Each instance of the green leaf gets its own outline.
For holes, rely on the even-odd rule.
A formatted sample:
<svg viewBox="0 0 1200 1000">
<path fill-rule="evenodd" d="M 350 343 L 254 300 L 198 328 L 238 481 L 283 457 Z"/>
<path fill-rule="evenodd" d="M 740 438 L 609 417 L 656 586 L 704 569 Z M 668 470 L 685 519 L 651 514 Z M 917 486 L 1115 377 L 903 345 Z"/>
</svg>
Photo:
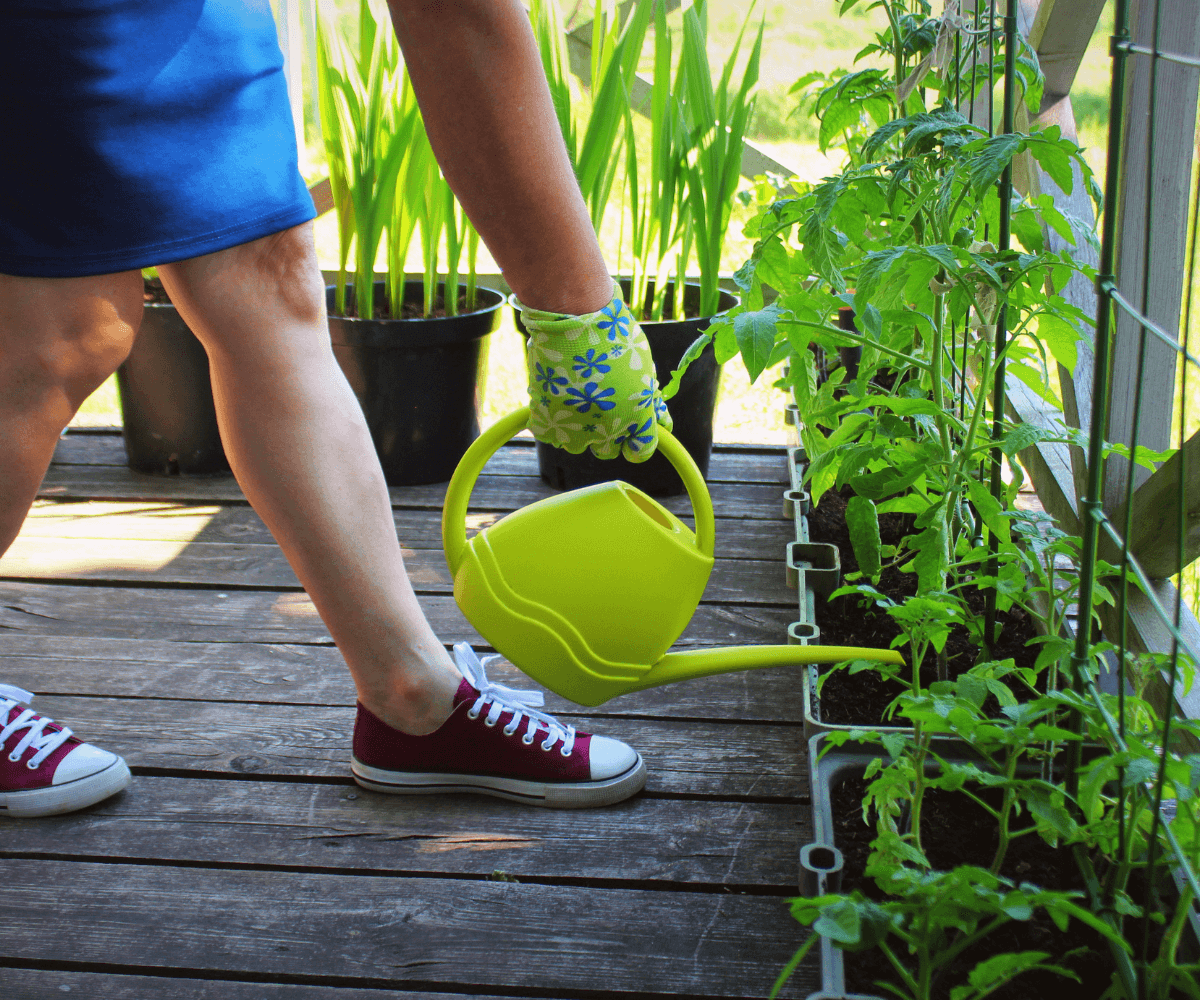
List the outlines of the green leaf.
<svg viewBox="0 0 1200 1000">
<path fill-rule="evenodd" d="M 1022 210 L 1014 211 L 1011 216 L 1012 232 L 1026 249 L 1032 253 L 1041 253 L 1045 248 L 1045 241 L 1041 225 L 1037 214 L 1028 208 Z"/>
<path fill-rule="evenodd" d="M 975 997 L 981 998 L 990 994 L 1023 973 L 1034 970 L 1051 971 L 1072 979 L 1080 981 L 1076 974 L 1062 967 L 1044 964 L 1045 959 L 1050 957 L 1049 953 L 1029 951 L 996 955 L 982 961 L 976 965 L 968 975 L 968 984 L 961 984 L 950 991 L 951 1000 L 968 1000 Z"/>
<path fill-rule="evenodd" d="M 1052 310 L 1037 318 L 1038 339 L 1047 347 L 1055 360 L 1072 373 L 1077 365 L 1077 345 L 1082 338 L 1080 332 L 1071 322 L 1059 312 Z"/>
<path fill-rule="evenodd" d="M 858 908 L 852 899 L 844 899 L 822 908 L 820 916 L 813 925 L 814 931 L 835 941 L 848 944 L 858 943 L 861 932 L 861 924 Z"/>
<path fill-rule="evenodd" d="M 881 571 L 881 542 L 878 515 L 874 504 L 871 500 L 861 496 L 853 496 L 847 503 L 845 516 L 852 546 L 861 571 L 869 577 L 873 582 L 877 582 Z"/>
<path fill-rule="evenodd" d="M 1046 429 L 1030 424 L 1017 424 L 1006 431 L 1000 441 L 1001 450 L 1008 458 L 1012 459 L 1020 452 L 1040 441 L 1054 436 Z"/>
<path fill-rule="evenodd" d="M 949 570 L 950 558 L 946 525 L 944 517 L 938 516 L 930 526 L 912 539 L 910 544 L 916 553 L 913 564 L 918 576 L 919 592 L 940 591 L 945 589 L 945 577 Z"/>
<path fill-rule="evenodd" d="M 1073 144 L 1068 141 L 1058 140 L 1057 134 L 1051 137 L 1051 131 L 1036 133 L 1031 137 L 1028 144 L 1030 151 L 1038 163 L 1065 194 L 1071 194 L 1074 186 L 1074 179 L 1072 167 L 1073 159 Z"/>
<path fill-rule="evenodd" d="M 780 311 L 777 302 L 762 309 L 736 315 L 733 320 L 736 339 L 748 372 L 752 384 L 765 368 L 775 348 L 777 331 L 776 324 Z"/>
<path fill-rule="evenodd" d="M 688 348 L 681 359 L 678 368 L 672 371 L 670 381 L 662 390 L 663 400 L 672 398 L 680 389 L 682 378 L 692 363 L 699 358 L 712 339 L 714 329 L 711 327 L 696 338 Z"/>
<path fill-rule="evenodd" d="M 1004 542 L 1010 538 L 1011 522 L 1002 515 L 1003 508 L 999 500 L 993 496 L 987 486 L 973 478 L 968 478 L 966 482 L 968 494 L 973 505 L 990 531 Z"/>
<path fill-rule="evenodd" d="M 876 500 L 881 500 L 889 496 L 907 489 L 929 470 L 923 462 L 912 462 L 900 468 L 888 467 L 875 473 L 861 474 L 851 481 L 852 487 L 859 496 Z"/>
<path fill-rule="evenodd" d="M 970 183 L 977 196 L 983 194 L 984 190 L 997 182 L 1004 170 L 1010 163 L 1014 155 L 1023 147 L 1023 137 L 1017 134 L 1003 134 L 973 143 L 961 150 L 963 154 L 971 153 L 966 159 L 966 167 Z"/>
</svg>

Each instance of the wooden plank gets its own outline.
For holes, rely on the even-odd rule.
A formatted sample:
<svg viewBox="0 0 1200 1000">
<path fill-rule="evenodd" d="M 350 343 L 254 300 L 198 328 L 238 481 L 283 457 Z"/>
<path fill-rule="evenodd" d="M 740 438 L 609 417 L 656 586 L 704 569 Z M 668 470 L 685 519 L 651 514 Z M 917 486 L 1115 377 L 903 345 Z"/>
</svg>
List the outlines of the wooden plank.
<svg viewBox="0 0 1200 1000">
<path fill-rule="evenodd" d="M 357 695 L 338 651 L 330 646 L 265 645 L 254 643 L 186 643 L 106 638 L 73 638 L 0 634 L 0 680 L 45 694 L 198 700 L 219 696 L 222 701 L 277 704 L 352 705 Z M 589 712 L 594 716 L 631 715 L 643 717 L 798 724 L 803 721 L 801 701 L 794 696 L 803 680 L 803 667 L 792 667 L 717 676 L 623 695 Z M 517 689 L 543 690 L 505 659 L 488 664 L 491 679 Z M 545 691 L 547 711 L 558 714 L 580 712 L 578 705 Z"/>
<path fill-rule="evenodd" d="M 325 178 L 308 187 L 309 193 L 313 200 L 316 211 L 318 217 L 325 214 L 334 208 L 334 202 L 329 178 Z"/>
<path fill-rule="evenodd" d="M 23 579 L 179 584 L 300 589 L 300 584 L 279 546 L 135 539 L 19 537 L 0 559 L 0 578 Z M 782 542 L 775 560 L 716 560 L 702 599 L 712 602 L 772 604 L 788 604 L 796 600 L 795 590 L 786 584 Z M 440 549 L 402 549 L 407 572 L 414 589 L 421 593 L 453 593 L 453 579 Z"/>
<path fill-rule="evenodd" d="M 39 710 L 66 723 L 83 738 L 124 756 L 130 766 L 200 772 L 210 776 L 252 774 L 258 777 L 330 777 L 350 781 L 349 763 L 354 711 L 352 707 L 324 707 L 47 696 L 36 699 Z M 642 753 L 650 771 L 647 788 L 652 793 L 732 798 L 779 799 L 798 802 L 806 800 L 806 758 L 802 727 L 664 720 L 649 722 L 625 717 L 563 716 L 584 732 L 596 731 L 629 743 Z"/>
<path fill-rule="evenodd" d="M 1069 94 L 1071 88 L 1107 0 L 1041 0 L 1027 38 L 1037 53 L 1039 63 L 1045 79 L 1045 92 L 1043 107 Z"/>
<path fill-rule="evenodd" d="M 1048 225 L 1043 224 L 1042 231 L 1048 250 L 1066 254 L 1080 264 L 1096 267 L 1099 262 L 1098 252 L 1084 238 L 1095 221 L 1093 205 L 1083 182 L 1082 172 L 1078 164 L 1072 164 L 1073 185 L 1070 194 L 1062 190 L 1030 154 L 1021 157 L 1023 181 L 1016 186 L 1032 197 L 1047 194 L 1053 197 L 1056 207 L 1071 223 L 1074 243 L 1066 240 Z M 1077 358 L 1074 367 L 1058 366 L 1064 420 L 1067 426 L 1081 429 L 1086 434 L 1090 425 L 1093 392 L 1095 340 L 1094 328 L 1089 328 L 1081 334 L 1075 345 Z M 1076 126 L 1069 95 L 1054 102 L 1043 102 L 1042 110 L 1033 123 L 1043 128 L 1057 126 L 1065 138 L 1078 142 Z M 1052 289 L 1088 315 L 1096 317 L 1097 301 L 1094 283 L 1082 274 L 1074 271 L 1064 286 Z M 1086 458 L 1081 448 L 1072 446 L 1054 446 L 1058 448 L 1069 447 L 1075 497 L 1086 494 L 1087 475 Z M 1030 127 L 1023 105 L 1018 112 L 1022 129 Z"/>
<path fill-rule="evenodd" d="M 1042 508 L 1053 517 L 1061 529 L 1072 535 L 1079 534 L 1078 508 L 1071 454 L 1067 445 L 1050 442 L 1040 441 L 1018 453 L 1021 465 L 1029 473 Z M 1045 402 L 1014 376 L 1006 381 L 1006 405 L 1009 416 L 1019 422 L 1054 430 L 1062 415 L 1048 410 Z"/>
<path fill-rule="evenodd" d="M 794 890 L 798 849 L 812 838 L 808 809 L 795 805 L 640 798 L 589 813 L 585 824 L 576 815 L 553 810 L 521 809 L 499 800 L 473 796 L 415 797 L 373 795 L 344 785 L 139 776 L 129 791 L 87 811 L 28 823 L 0 823 L 0 853 L 9 858 L 43 854 L 80 859 L 103 857 L 197 863 L 297 866 L 398 873 L 487 875 L 498 869 L 520 878 L 654 882 Z"/>
<path fill-rule="evenodd" d="M 766 997 L 779 970 L 796 949 L 802 933 L 779 898 L 720 894 L 616 890 L 494 882 L 273 872 L 205 870 L 21 859 L 0 861 L 0 872 L 7 889 L 0 906 L 4 958 L 54 962 L 63 958 L 62 913 L 73 914 L 69 953 L 73 962 L 123 966 L 156 965 L 166 968 L 289 977 L 318 976 L 426 986 L 436 984 L 497 993 L 512 988 L 551 993 L 604 988 L 616 991 Z M 783 995 L 802 998 L 818 986 L 810 969 L 804 969 L 790 981 Z"/>
<path fill-rule="evenodd" d="M 1130 585 L 1126 601 L 1127 638 L 1129 649 L 1138 654 L 1149 652 L 1170 653 L 1174 639 L 1149 598 L 1136 586 Z M 1182 683 L 1177 684 L 1173 692 L 1169 691 L 1167 673 L 1163 670 L 1157 680 L 1149 684 L 1145 696 L 1162 718 L 1172 707 L 1182 716 L 1193 720 L 1200 719 L 1200 684 L 1194 684 L 1189 692 Z M 1180 607 L 1180 631 L 1185 641 L 1181 654 L 1191 657 L 1194 664 L 1200 665 L 1200 625 L 1185 600 Z M 1114 607 L 1103 602 L 1096 607 L 1105 635 L 1111 638 L 1119 635 L 1121 618 Z M 1176 588 L 1168 581 L 1154 581 L 1153 594 L 1169 615 L 1174 615 Z M 1189 752 L 1200 752 L 1200 742 L 1190 737 L 1182 741 Z"/>
<path fill-rule="evenodd" d="M 50 466 L 37 496 L 44 499 L 177 501 L 194 501 L 203 503 L 246 502 L 234 479 L 227 477 L 157 477 L 140 474 L 122 468 L 89 466 Z M 771 520 L 781 516 L 781 484 L 714 483 L 709 486 L 715 513 L 723 517 Z M 535 478 L 484 475 L 478 480 L 472 495 L 471 509 L 490 511 L 514 510 L 557 493 Z M 441 511 L 447 484 L 425 486 L 391 487 L 390 492 L 393 506 Z M 690 516 L 690 505 L 686 496 L 662 498 L 662 505 L 679 516 Z"/>
<path fill-rule="evenodd" d="M 787 454 L 785 448 L 767 445 L 737 448 L 716 443 L 711 456 L 708 477 L 709 482 L 740 482 L 785 483 L 787 479 Z M 94 465 L 126 467 L 126 460 L 123 439 L 119 432 L 106 434 L 82 434 L 68 432 L 57 444 L 53 460 L 56 465 Z M 488 474 L 537 476 L 537 462 L 532 442 L 519 440 L 500 449 L 487 466 Z"/>
<path fill-rule="evenodd" d="M 139 539 L 269 545 L 275 542 L 258 514 L 247 506 L 199 505 L 174 502 L 36 501 L 22 528 L 21 537 Z M 794 522 L 784 519 L 755 521 L 733 518 L 719 518 L 716 525 L 715 554 L 718 559 L 781 559 L 785 545 L 794 539 Z M 398 536 L 405 548 L 442 550 L 440 511 L 396 509 L 393 514 Z M 468 536 L 502 518 L 501 512 L 472 512 L 467 519 Z"/>
<path fill-rule="evenodd" d="M 0 632 L 30 635 L 84 636 L 165 639 L 180 642 L 250 642 L 325 643 L 332 642 L 311 601 L 301 592 L 191 590 L 175 588 L 81 586 L 0 580 Z M 684 633 L 679 645 L 728 645 L 781 642 L 796 614 L 795 608 L 747 605 L 700 605 Z M 482 639 L 468 623 L 449 595 L 418 595 L 421 606 L 439 636 L 447 643 L 466 641 L 482 645 Z"/>
<path fill-rule="evenodd" d="M 1133 494 L 1132 532 L 1128 540 L 1130 550 L 1148 575 L 1160 579 L 1172 577 L 1200 556 L 1200 433 L 1196 433 Z M 1184 499 L 1185 531 L 1183 560 L 1181 565 L 1178 555 L 1179 530 L 1177 505 L 1181 495 Z M 1122 532 L 1126 516 L 1124 504 L 1114 520 Z M 1181 475 L 1186 464 L 1186 481 Z"/>
<path fill-rule="evenodd" d="M 510 1000 L 496 995 L 485 996 L 438 992 L 434 993 L 384 989 L 360 989 L 343 987 L 206 979 L 180 976 L 130 975 L 106 973 L 10 968 L 0 968 L 0 985 L 7 1000 L 44 1000 L 61 997 L 112 1000 Z"/>
<path fill-rule="evenodd" d="M 1129 62 L 1122 161 L 1124 165 L 1123 189 L 1118 200 L 1116 282 L 1123 296 L 1138 309 L 1145 300 L 1145 315 L 1177 340 L 1187 244 L 1191 172 L 1200 68 L 1136 55 Z M 1162 389 L 1175 384 L 1177 351 L 1148 333 L 1140 386 L 1142 398 L 1141 425 L 1136 434 L 1138 443 L 1156 451 L 1171 446 L 1173 394 Z M 1119 308 L 1113 345 L 1107 442 L 1130 444 L 1134 437 L 1134 405 L 1139 392 L 1140 325 Z M 1200 58 L 1200 20 L 1193 0 L 1134 0 L 1131 9 L 1131 36 L 1137 45 L 1153 47 L 1157 28 L 1164 52 Z M 1124 503 L 1130 465 L 1115 454 L 1106 463 L 1102 504 L 1111 517 Z M 1155 68 L 1153 132 L 1149 119 L 1152 62 Z M 1135 488 L 1148 478 L 1149 471 L 1139 466 L 1132 468 Z M 1146 245 L 1148 218 L 1153 248 Z M 1153 151 L 1153 177 L 1147 176 Z"/>
</svg>

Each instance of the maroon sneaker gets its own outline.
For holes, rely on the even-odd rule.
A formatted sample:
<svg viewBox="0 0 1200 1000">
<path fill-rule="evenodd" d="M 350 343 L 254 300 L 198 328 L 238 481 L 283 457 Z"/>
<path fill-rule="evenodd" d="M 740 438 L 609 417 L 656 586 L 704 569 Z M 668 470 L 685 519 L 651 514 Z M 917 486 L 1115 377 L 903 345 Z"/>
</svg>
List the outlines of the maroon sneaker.
<svg viewBox="0 0 1200 1000">
<path fill-rule="evenodd" d="M 0 684 L 0 814 L 16 817 L 37 817 L 72 811 L 94 804 L 125 788 L 130 783 L 130 772 L 123 759 L 77 739 L 70 730 L 25 706 L 34 695 L 17 687 Z"/>
<path fill-rule="evenodd" d="M 622 801 L 645 787 L 647 769 L 639 754 L 627 745 L 609 738 L 584 734 L 541 711 L 542 693 L 517 691 L 488 681 L 484 665 L 466 642 L 454 646 L 455 659 L 464 677 L 455 696 L 451 717 L 436 731 L 425 736 L 410 736 L 385 724 L 359 703 L 353 742 L 352 771 L 358 784 L 370 790 L 394 794 L 477 792 L 537 806 L 564 808 L 600 807 Z"/>
</svg>

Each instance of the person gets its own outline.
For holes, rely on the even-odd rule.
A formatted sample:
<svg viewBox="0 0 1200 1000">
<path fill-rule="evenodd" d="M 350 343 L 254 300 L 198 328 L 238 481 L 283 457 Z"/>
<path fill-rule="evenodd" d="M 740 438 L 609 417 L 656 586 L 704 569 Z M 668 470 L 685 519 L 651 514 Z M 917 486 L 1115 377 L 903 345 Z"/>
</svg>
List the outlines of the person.
<svg viewBox="0 0 1200 1000">
<path fill-rule="evenodd" d="M 142 267 L 155 265 L 172 302 L 208 351 L 220 431 L 236 480 L 284 551 L 349 667 L 358 696 L 351 765 L 355 779 L 366 788 L 393 793 L 475 791 L 548 807 L 598 806 L 622 800 L 643 788 L 647 769 L 639 753 L 618 740 L 581 733 L 538 709 L 536 697 L 492 683 L 468 644 L 449 653 L 430 628 L 405 572 L 385 483 L 360 408 L 332 354 L 311 226 L 314 208 L 300 176 L 280 54 L 268 0 L 17 0 L 6 7 L 0 58 L 10 146 L 0 165 L 0 554 L 19 532 L 64 428 L 85 398 L 115 371 L 131 348 L 142 314 Z M 389 0 L 391 15 L 436 155 L 450 184 L 524 307 L 537 349 L 530 354 L 535 434 L 561 447 L 645 459 L 654 451 L 658 423 L 669 426 L 644 339 L 615 291 L 565 152 L 528 18 L 518 0 Z M 126 787 L 126 763 L 29 707 L 29 691 L 0 685 L 0 812 L 31 817 L 82 808 Z M 580 419 L 580 400 L 537 385 L 538 365 L 556 357 L 569 378 L 571 352 L 601 335 L 612 346 L 611 382 L 589 390 L 595 411 Z"/>
</svg>

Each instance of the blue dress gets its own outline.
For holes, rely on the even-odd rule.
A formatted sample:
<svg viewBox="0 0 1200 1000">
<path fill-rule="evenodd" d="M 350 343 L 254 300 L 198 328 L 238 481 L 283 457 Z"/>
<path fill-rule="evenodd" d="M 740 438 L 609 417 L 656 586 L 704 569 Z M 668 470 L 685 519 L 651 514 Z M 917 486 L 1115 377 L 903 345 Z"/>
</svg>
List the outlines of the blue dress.
<svg viewBox="0 0 1200 1000">
<path fill-rule="evenodd" d="M 1 0 L 0 23 L 0 274 L 57 277 L 110 273 L 181 260 L 238 245 L 313 219 L 315 211 L 297 167 L 297 151 L 282 62 L 269 0 Z"/>
</svg>

